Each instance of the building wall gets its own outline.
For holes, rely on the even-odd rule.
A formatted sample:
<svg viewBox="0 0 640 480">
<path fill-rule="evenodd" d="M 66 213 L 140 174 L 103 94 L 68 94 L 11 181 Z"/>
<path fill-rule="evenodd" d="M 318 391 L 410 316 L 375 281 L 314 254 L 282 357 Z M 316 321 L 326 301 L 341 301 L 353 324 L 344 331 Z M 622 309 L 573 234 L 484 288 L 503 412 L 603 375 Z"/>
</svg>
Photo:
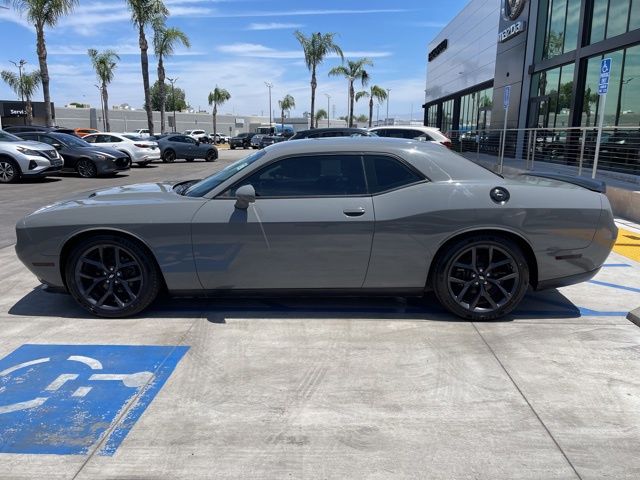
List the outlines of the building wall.
<svg viewBox="0 0 640 480">
<path fill-rule="evenodd" d="M 471 0 L 464 8 L 428 45 L 429 53 L 446 38 L 448 42 L 447 49 L 427 64 L 426 103 L 489 81 L 494 77 L 496 58 L 498 25 L 500 16 L 500 0 Z"/>
</svg>

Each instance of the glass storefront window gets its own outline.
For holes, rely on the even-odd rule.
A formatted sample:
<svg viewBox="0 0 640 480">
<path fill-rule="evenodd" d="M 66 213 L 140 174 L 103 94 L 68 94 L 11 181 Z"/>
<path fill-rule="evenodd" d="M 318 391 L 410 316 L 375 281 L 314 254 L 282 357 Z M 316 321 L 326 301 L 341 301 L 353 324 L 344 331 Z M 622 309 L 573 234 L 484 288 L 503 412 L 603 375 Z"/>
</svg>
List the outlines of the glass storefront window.
<svg viewBox="0 0 640 480">
<path fill-rule="evenodd" d="M 442 107 L 442 124 L 441 129 L 445 134 L 453 129 L 453 114 L 454 100 L 452 99 L 447 101 L 443 102 Z"/>
<path fill-rule="evenodd" d="M 638 0 L 593 0 L 593 4 L 590 41 L 591 44 L 626 33 L 631 30 L 639 28 L 640 24 L 640 5 Z"/>
<path fill-rule="evenodd" d="M 535 74 L 532 80 L 531 101 L 530 108 L 536 111 L 529 123 L 531 127 L 543 128 L 564 127 L 570 126 L 572 95 L 573 91 L 574 63 Z"/>
<path fill-rule="evenodd" d="M 605 107 L 603 122 L 604 126 L 640 126 L 640 44 L 630 48 L 593 57 L 588 60 L 583 107 L 581 121 L 581 126 L 597 126 L 600 113 L 599 104 L 598 88 L 601 58 L 612 58 L 612 67 Z"/>
<path fill-rule="evenodd" d="M 539 10 L 539 18 L 538 23 L 544 32 L 542 44 L 542 50 L 538 52 L 538 59 L 548 59 L 556 56 L 576 49 L 577 43 L 578 30 L 581 0 L 541 0 Z"/>
</svg>

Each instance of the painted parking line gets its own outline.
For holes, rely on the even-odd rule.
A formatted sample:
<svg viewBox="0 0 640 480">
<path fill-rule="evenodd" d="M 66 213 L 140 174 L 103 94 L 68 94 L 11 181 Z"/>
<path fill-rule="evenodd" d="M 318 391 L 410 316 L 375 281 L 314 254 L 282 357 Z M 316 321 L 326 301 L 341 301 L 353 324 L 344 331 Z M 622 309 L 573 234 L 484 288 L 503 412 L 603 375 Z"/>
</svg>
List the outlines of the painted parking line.
<svg viewBox="0 0 640 480">
<path fill-rule="evenodd" d="M 595 280 L 589 280 L 588 283 L 601 286 L 627 291 L 635 292 L 640 293 L 640 288 L 631 287 L 612 283 Z"/>
<path fill-rule="evenodd" d="M 101 445 L 100 455 L 112 455 L 170 376 L 189 347 L 175 346 L 73 345 L 36 345 L 28 344 L 20 347 L 0 361 L 0 453 L 82 455 Z"/>
<path fill-rule="evenodd" d="M 615 252 L 639 262 L 640 262 L 640 234 L 619 227 L 617 238 L 613 249 Z"/>
</svg>

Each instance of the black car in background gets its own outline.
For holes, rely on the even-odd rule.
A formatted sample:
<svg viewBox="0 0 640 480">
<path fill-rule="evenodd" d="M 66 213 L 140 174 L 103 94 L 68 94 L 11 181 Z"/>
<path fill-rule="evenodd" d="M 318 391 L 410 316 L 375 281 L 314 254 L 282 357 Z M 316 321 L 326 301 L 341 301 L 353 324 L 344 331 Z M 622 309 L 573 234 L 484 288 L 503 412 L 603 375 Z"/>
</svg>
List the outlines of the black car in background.
<svg viewBox="0 0 640 480">
<path fill-rule="evenodd" d="M 48 127 L 39 125 L 32 125 L 28 126 L 7 126 L 2 129 L 7 132 L 17 135 L 27 132 L 49 132 L 62 133 L 75 136 L 77 137 L 75 130 L 68 128 L 53 126 Z"/>
<path fill-rule="evenodd" d="M 305 130 L 297 132 L 288 139 L 291 140 L 295 140 L 307 138 L 318 138 L 341 137 L 377 137 L 378 135 L 365 129 L 359 128 L 337 127 L 333 128 L 320 128 Z"/>
<path fill-rule="evenodd" d="M 63 171 L 76 171 L 80 176 L 88 178 L 111 174 L 130 169 L 130 160 L 125 154 L 112 148 L 95 146 L 79 138 L 68 134 L 55 132 L 37 131 L 33 132 L 20 133 L 16 135 L 25 140 L 39 141 L 53 146 L 64 159 Z"/>
<path fill-rule="evenodd" d="M 260 149 L 264 148 L 268 146 L 288 140 L 289 137 L 281 135 L 264 135 L 260 140 L 259 147 Z"/>
<path fill-rule="evenodd" d="M 236 136 L 232 137 L 229 141 L 230 149 L 241 148 L 251 148 L 251 140 L 255 133 L 253 132 L 243 132 Z"/>
</svg>

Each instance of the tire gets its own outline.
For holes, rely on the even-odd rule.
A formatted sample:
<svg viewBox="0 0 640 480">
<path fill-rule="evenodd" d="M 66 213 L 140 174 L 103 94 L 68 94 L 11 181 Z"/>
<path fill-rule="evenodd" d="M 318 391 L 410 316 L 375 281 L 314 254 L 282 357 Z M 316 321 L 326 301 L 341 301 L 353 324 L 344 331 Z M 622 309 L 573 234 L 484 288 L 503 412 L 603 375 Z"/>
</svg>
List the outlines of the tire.
<svg viewBox="0 0 640 480">
<path fill-rule="evenodd" d="M 72 250 L 65 265 L 65 278 L 68 289 L 72 296 L 83 308 L 96 315 L 108 318 L 121 318 L 137 314 L 148 307 L 155 299 L 162 286 L 161 274 L 154 260 L 146 250 L 137 243 L 126 238 L 114 235 L 96 235 L 77 244 Z M 115 262 L 116 254 L 120 260 Z"/>
<path fill-rule="evenodd" d="M 94 162 L 88 159 L 80 159 L 76 165 L 76 169 L 79 175 L 84 178 L 93 178 L 97 177 L 97 168 Z"/>
<path fill-rule="evenodd" d="M 192 158 L 188 158 L 187 157 L 186 162 L 190 163 L 194 161 L 194 159 Z"/>
<path fill-rule="evenodd" d="M 146 161 L 142 162 L 138 162 L 137 164 L 138 166 L 143 168 L 148 166 L 151 162 L 152 161 Z"/>
<path fill-rule="evenodd" d="M 13 159 L 7 158 L 0 158 L 0 183 L 13 183 L 17 182 L 21 178 L 21 174 L 19 166 Z"/>
<path fill-rule="evenodd" d="M 176 155 L 175 151 L 169 149 L 164 152 L 163 157 L 163 162 L 168 163 L 173 163 L 176 159 Z"/>
<path fill-rule="evenodd" d="M 206 155 L 205 160 L 208 162 L 214 162 L 217 158 L 217 154 L 215 150 L 209 150 Z"/>
<path fill-rule="evenodd" d="M 508 314 L 520 303 L 529 286 L 529 268 L 525 257 L 519 246 L 507 238 L 491 235 L 479 235 L 463 239 L 453 244 L 440 254 L 436 260 L 432 282 L 435 294 L 441 304 L 455 315 L 472 321 L 493 320 Z"/>
<path fill-rule="evenodd" d="M 235 150 L 236 147 L 234 145 L 230 145 L 230 149 L 233 150 Z"/>
</svg>

